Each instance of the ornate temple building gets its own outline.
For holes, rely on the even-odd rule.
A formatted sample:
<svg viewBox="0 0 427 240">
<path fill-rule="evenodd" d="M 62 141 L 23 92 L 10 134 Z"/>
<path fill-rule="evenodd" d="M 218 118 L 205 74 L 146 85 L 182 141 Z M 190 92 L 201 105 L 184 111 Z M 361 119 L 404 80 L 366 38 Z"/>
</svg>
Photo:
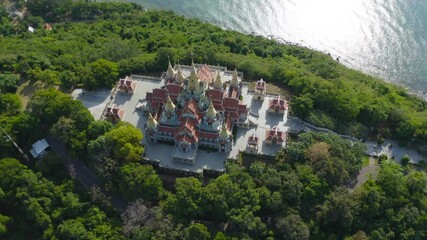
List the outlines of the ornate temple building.
<svg viewBox="0 0 427 240">
<path fill-rule="evenodd" d="M 274 113 L 278 113 L 283 114 L 288 108 L 288 104 L 286 100 L 280 97 L 280 95 L 279 94 L 276 98 L 269 100 L 269 104 L 268 111 Z"/>
<path fill-rule="evenodd" d="M 254 94 L 253 98 L 257 100 L 259 100 L 263 101 L 265 99 L 267 87 L 266 82 L 261 78 L 260 80 L 256 82 Z"/>
<path fill-rule="evenodd" d="M 241 101 L 242 85 L 238 72 L 234 71 L 229 81 L 223 80 L 225 72 L 219 68 L 213 69 L 206 65 L 202 65 L 197 68 L 193 62 L 190 68 L 189 74 L 185 75 L 180 65 L 173 67 L 169 61 L 167 72 L 161 77 L 165 85 L 147 93 L 146 98 L 147 103 L 146 110 L 150 116 L 144 130 L 149 141 L 156 142 L 161 141 L 172 142 L 175 146 L 172 154 L 173 160 L 189 163 L 195 163 L 197 152 L 200 147 L 222 152 L 230 152 L 233 144 L 233 138 L 231 134 L 234 126 L 249 126 L 247 117 L 249 111 L 246 105 Z"/>
<path fill-rule="evenodd" d="M 130 94 L 133 94 L 135 92 L 136 86 L 136 82 L 132 80 L 131 79 L 130 77 L 126 76 L 126 78 L 122 79 L 120 79 L 118 87 L 119 91 L 122 92 Z"/>
<path fill-rule="evenodd" d="M 105 111 L 105 119 L 113 123 L 117 123 L 123 119 L 125 113 L 123 109 L 118 108 L 118 107 L 114 105 L 111 107 L 107 107 Z"/>
<path fill-rule="evenodd" d="M 284 131 L 279 130 L 277 126 L 274 126 L 274 127 L 268 130 L 266 130 L 266 137 L 265 141 L 267 144 L 271 144 L 282 145 L 286 140 L 286 133 L 282 132 Z"/>
</svg>

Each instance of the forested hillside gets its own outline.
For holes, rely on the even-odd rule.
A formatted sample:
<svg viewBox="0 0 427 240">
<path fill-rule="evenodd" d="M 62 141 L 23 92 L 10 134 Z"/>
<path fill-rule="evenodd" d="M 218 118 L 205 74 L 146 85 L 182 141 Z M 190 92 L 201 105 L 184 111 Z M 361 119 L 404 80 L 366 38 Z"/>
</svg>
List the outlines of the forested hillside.
<svg viewBox="0 0 427 240">
<path fill-rule="evenodd" d="M 165 184 L 163 177 L 141 159 L 145 149 L 140 144 L 143 135 L 140 130 L 125 122 L 114 125 L 108 122 L 94 119 L 81 102 L 72 99 L 67 91 L 77 86 L 93 89 L 111 86 L 119 77 L 128 74 L 157 74 L 166 68 L 168 55 L 174 63 L 189 63 L 193 54 L 196 62 L 222 65 L 243 70 L 247 81 L 260 78 L 280 84 L 293 92 L 291 107 L 294 114 L 315 124 L 362 137 L 373 136 L 398 138 L 402 143 L 424 143 L 427 139 L 427 112 L 425 102 L 407 94 L 404 90 L 343 66 L 324 54 L 300 47 L 280 44 L 262 37 L 244 35 L 164 11 L 146 11 L 139 5 L 127 3 L 100 3 L 64 0 L 28 0 L 28 4 L 20 0 L 14 7 L 29 7 L 23 19 L 11 17 L 4 7 L 0 11 L 0 239 L 326 239 L 427 239 L 427 174 L 382 158 L 379 174 L 351 193 L 347 187 L 361 168 L 365 150 L 363 144 L 350 142 L 332 134 L 304 133 L 290 139 L 286 150 L 279 153 L 274 161 L 260 158 L 244 168 L 239 162 L 228 162 L 226 173 L 214 179 L 189 177 L 177 178 L 173 187 Z M 82 160 L 100 179 L 102 189 L 86 189 L 71 178 L 62 163 L 53 153 L 26 166 L 14 158 L 22 158 L 3 133 L 7 133 L 26 151 L 37 140 L 49 134 L 66 145 L 73 156 Z M 124 197 L 130 204 L 124 213 L 112 207 L 104 190 Z M 22 91 L 23 85 L 38 88 L 35 92 Z M 33 33 L 27 31 L 28 25 L 36 28 Z M 54 28 L 49 31 L 46 22 Z"/>
</svg>

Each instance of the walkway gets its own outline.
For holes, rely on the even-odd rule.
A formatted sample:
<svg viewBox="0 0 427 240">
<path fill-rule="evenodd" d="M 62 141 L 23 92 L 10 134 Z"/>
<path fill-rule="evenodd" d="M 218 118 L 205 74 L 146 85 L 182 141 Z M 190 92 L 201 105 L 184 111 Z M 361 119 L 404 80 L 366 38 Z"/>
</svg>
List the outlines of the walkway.
<svg viewBox="0 0 427 240">
<path fill-rule="evenodd" d="M 349 186 L 349 191 L 352 192 L 357 188 L 365 183 L 369 178 L 371 176 L 375 178 L 376 178 L 378 174 L 379 166 L 375 164 L 374 158 L 370 157 L 369 159 L 370 161 L 369 165 L 365 167 L 360 170 L 356 180 L 352 185 L 353 186 Z"/>
<path fill-rule="evenodd" d="M 86 165 L 79 160 L 75 158 L 71 157 L 71 155 L 63 144 L 49 135 L 46 139 L 50 146 L 53 151 L 62 159 L 63 163 L 69 171 L 72 176 L 76 179 L 83 185 L 88 188 L 100 185 L 100 180 L 92 171 L 88 169 Z M 122 211 L 126 210 L 127 203 L 122 197 L 115 194 L 110 193 L 106 192 L 103 192 L 110 200 L 113 207 Z"/>
</svg>

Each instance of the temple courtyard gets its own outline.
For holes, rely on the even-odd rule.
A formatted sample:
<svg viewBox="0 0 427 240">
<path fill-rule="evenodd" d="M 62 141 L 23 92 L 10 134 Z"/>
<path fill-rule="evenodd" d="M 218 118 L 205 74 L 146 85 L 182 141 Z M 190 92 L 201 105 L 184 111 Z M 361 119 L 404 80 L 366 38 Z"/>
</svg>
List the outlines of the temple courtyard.
<svg viewBox="0 0 427 240">
<path fill-rule="evenodd" d="M 248 139 L 252 136 L 257 136 L 259 139 L 257 149 L 252 149 L 251 153 L 261 155 L 274 156 L 281 148 L 285 147 L 286 141 L 280 144 L 264 142 L 266 131 L 275 126 L 285 134 L 292 126 L 293 122 L 287 123 L 287 112 L 281 113 L 268 112 L 269 101 L 278 97 L 271 95 L 266 95 L 264 100 L 257 100 L 253 99 L 254 91 L 249 89 L 249 85 L 243 83 L 241 89 L 241 101 L 246 104 L 249 113 L 247 117 L 249 124 L 244 127 L 238 127 L 233 137 L 232 148 L 230 152 L 223 152 L 217 151 L 207 148 L 199 147 L 194 164 L 176 161 L 172 157 L 175 145 L 164 141 L 156 142 L 150 142 L 145 135 L 142 143 L 145 147 L 145 158 L 148 160 L 158 162 L 159 166 L 170 169 L 177 169 L 181 171 L 201 172 L 205 169 L 209 170 L 222 171 L 224 170 L 227 159 L 236 159 L 239 153 L 247 151 L 248 143 Z M 165 85 L 165 79 L 141 76 L 130 77 L 135 85 L 133 94 L 118 91 L 117 87 L 112 90 L 86 91 L 77 88 L 72 95 L 75 99 L 81 100 L 85 106 L 89 109 L 96 119 L 101 119 L 105 116 L 107 109 L 115 108 L 120 109 L 121 120 L 126 121 L 139 128 L 145 134 L 144 129 L 148 120 L 149 115 L 141 109 L 147 104 L 146 95 L 150 92 Z M 232 71 L 221 69 L 223 72 L 222 78 L 224 82 L 229 81 L 232 77 Z M 189 75 L 190 70 L 187 66 L 182 66 L 183 73 Z"/>
</svg>

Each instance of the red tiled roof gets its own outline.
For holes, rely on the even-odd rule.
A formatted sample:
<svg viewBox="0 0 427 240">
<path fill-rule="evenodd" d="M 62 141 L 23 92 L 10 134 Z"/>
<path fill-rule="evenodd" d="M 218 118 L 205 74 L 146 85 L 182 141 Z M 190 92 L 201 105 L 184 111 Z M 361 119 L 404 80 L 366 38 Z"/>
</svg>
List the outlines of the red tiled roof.
<svg viewBox="0 0 427 240">
<path fill-rule="evenodd" d="M 225 109 L 226 110 L 237 110 L 238 102 L 239 102 L 238 99 L 232 98 L 225 98 L 224 97 L 223 106 Z"/>
<path fill-rule="evenodd" d="M 193 99 L 190 99 L 185 105 L 182 111 L 182 113 L 187 113 L 189 112 L 193 114 L 198 118 L 200 117 L 199 114 L 197 102 Z"/>
<path fill-rule="evenodd" d="M 230 118 L 234 120 L 239 118 L 239 116 L 237 112 L 228 112 L 228 113 L 230 117 Z"/>
<path fill-rule="evenodd" d="M 176 139 L 179 142 L 185 142 L 191 144 L 197 142 L 197 140 L 193 137 L 190 136 L 186 134 L 181 134 L 183 135 L 178 135 Z"/>
<path fill-rule="evenodd" d="M 161 103 L 161 102 L 156 101 L 152 101 L 151 104 L 152 109 L 155 110 L 159 108 Z"/>
<path fill-rule="evenodd" d="M 211 83 L 213 78 L 213 77 L 212 73 L 210 69 L 207 65 L 203 65 L 199 70 L 197 75 L 200 80 L 205 82 L 207 83 Z"/>
<path fill-rule="evenodd" d="M 215 110 L 220 111 L 224 111 L 224 109 L 221 103 L 219 104 L 215 104 L 214 102 L 214 106 Z"/>
<path fill-rule="evenodd" d="M 212 139 L 216 139 L 218 135 L 217 133 L 207 132 L 201 131 L 199 136 L 202 138 Z"/>
<path fill-rule="evenodd" d="M 235 87 L 231 87 L 229 91 L 229 97 L 233 98 L 237 98 L 238 91 L 237 90 Z"/>
<path fill-rule="evenodd" d="M 181 86 L 176 84 L 171 84 L 171 83 L 167 85 L 167 88 L 169 96 L 173 99 L 177 97 L 180 93 L 182 89 L 182 87 Z"/>
<path fill-rule="evenodd" d="M 286 134 L 281 131 L 275 126 L 272 129 L 268 130 L 266 130 L 266 140 L 270 140 L 278 142 L 284 142 L 286 137 L 285 135 Z"/>
<path fill-rule="evenodd" d="M 251 144 L 257 144 L 258 142 L 258 138 L 255 133 L 251 135 L 248 139 L 248 143 Z"/>
<path fill-rule="evenodd" d="M 288 104 L 285 100 L 280 98 L 280 95 L 278 96 L 274 99 L 269 101 L 269 109 L 273 108 L 276 109 L 286 110 L 288 108 Z"/>
<path fill-rule="evenodd" d="M 161 89 L 157 88 L 153 90 L 153 100 L 155 100 L 163 102 L 164 99 L 166 99 L 167 94 L 165 89 Z"/>
<path fill-rule="evenodd" d="M 129 89 L 133 91 L 134 89 L 135 91 L 136 86 L 136 82 L 132 81 L 129 77 L 124 78 L 126 79 L 120 79 L 119 88 L 120 89 L 129 90 Z"/>
<path fill-rule="evenodd" d="M 146 100 L 150 102 L 150 100 L 151 102 L 153 98 L 153 94 L 149 92 L 146 92 Z"/>
<path fill-rule="evenodd" d="M 232 123 L 232 118 L 231 117 L 227 117 L 226 120 L 226 124 L 225 122 L 226 128 L 230 131 L 231 131 Z"/>
<path fill-rule="evenodd" d="M 107 107 L 107 109 L 106 116 L 112 118 L 110 117 L 115 118 L 117 118 L 121 120 L 123 118 L 124 114 L 125 113 L 123 109 L 120 109 L 114 106 L 112 107 Z"/>
<path fill-rule="evenodd" d="M 221 103 L 223 98 L 223 92 L 222 94 L 221 90 L 214 89 L 210 89 L 206 91 L 206 96 L 215 103 Z"/>
<path fill-rule="evenodd" d="M 176 132 L 176 128 L 172 127 L 164 126 L 165 125 L 160 125 L 158 129 L 159 129 L 159 131 L 171 133 L 175 134 Z"/>
<path fill-rule="evenodd" d="M 247 113 L 247 109 L 246 104 L 240 103 L 238 105 L 238 113 L 241 114 L 245 114 Z"/>
</svg>

